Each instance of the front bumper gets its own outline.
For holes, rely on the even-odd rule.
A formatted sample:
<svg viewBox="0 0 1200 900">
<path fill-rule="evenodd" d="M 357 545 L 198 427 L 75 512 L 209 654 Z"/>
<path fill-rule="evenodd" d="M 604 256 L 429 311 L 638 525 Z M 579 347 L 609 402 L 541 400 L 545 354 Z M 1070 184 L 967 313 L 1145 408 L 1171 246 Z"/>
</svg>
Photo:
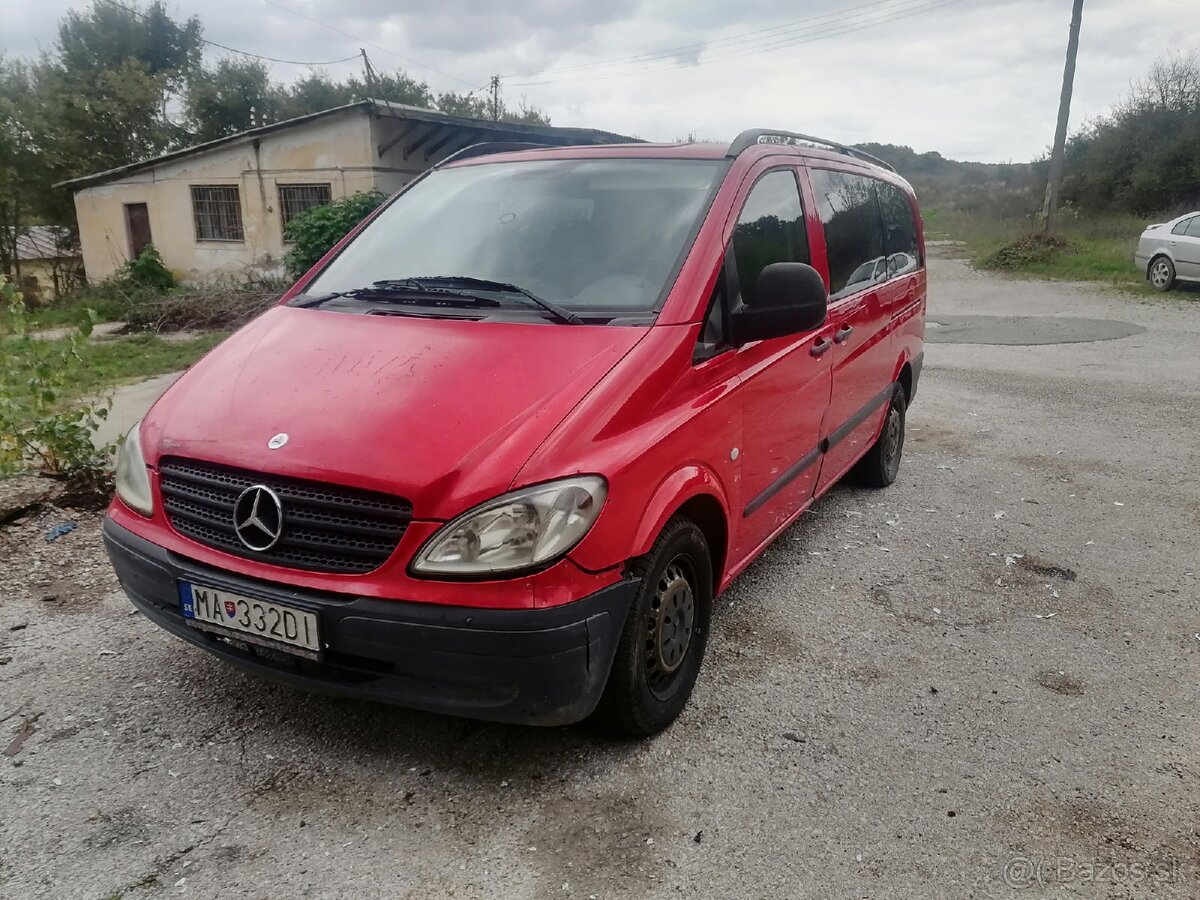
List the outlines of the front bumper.
<svg viewBox="0 0 1200 900">
<path fill-rule="evenodd" d="M 581 720 L 594 710 L 607 680 L 619 638 L 639 580 L 627 579 L 565 606 L 532 610 L 495 610 L 353 597 L 301 590 L 200 565 L 141 538 L 106 517 L 103 529 L 106 548 L 126 595 L 143 614 L 168 631 L 244 669 L 312 692 L 382 701 L 425 710 L 482 719 L 538 725 L 562 725 Z M 224 639 L 188 626 L 179 609 L 178 581 L 182 580 L 311 611 L 319 616 L 324 648 L 319 662 Z"/>
</svg>

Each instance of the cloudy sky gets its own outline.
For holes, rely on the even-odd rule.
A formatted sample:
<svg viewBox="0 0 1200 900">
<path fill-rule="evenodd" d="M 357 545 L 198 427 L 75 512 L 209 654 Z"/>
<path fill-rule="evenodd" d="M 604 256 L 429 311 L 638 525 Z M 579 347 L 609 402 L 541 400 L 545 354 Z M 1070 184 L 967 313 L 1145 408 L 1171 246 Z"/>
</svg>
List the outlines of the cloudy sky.
<svg viewBox="0 0 1200 900">
<path fill-rule="evenodd" d="M 772 126 L 845 140 L 899 143 L 957 158 L 990 161 L 1026 161 L 1042 153 L 1052 139 L 1072 0 L 571 0 L 167 0 L 173 16 L 200 15 L 208 40 L 266 56 L 309 62 L 345 57 L 364 45 L 377 68 L 403 67 L 438 90 L 481 89 L 492 74 L 502 74 L 506 100 L 515 104 L 522 97 L 549 113 L 554 124 L 596 127 L 655 140 L 674 140 L 693 132 L 703 138 L 728 139 L 745 127 Z M 1072 126 L 1103 113 L 1158 56 L 1200 46 L 1200 0 L 1086 0 Z M 57 21 L 68 8 L 87 6 L 67 0 L 0 0 L 0 46 L 9 56 L 27 56 L 53 47 Z M 275 77 L 289 80 L 304 72 L 301 66 L 272 64 Z M 353 70 L 353 63 L 326 66 L 335 77 Z"/>
</svg>

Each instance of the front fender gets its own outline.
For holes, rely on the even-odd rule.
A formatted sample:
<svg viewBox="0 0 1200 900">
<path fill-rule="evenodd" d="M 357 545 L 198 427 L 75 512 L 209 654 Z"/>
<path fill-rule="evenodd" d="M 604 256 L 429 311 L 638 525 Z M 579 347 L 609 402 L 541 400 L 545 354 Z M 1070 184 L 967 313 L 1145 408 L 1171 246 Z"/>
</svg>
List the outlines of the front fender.
<svg viewBox="0 0 1200 900">
<path fill-rule="evenodd" d="M 603 514 L 593 531 L 570 555 L 570 560 L 586 571 L 598 572 L 622 565 L 628 560 L 646 554 L 669 519 L 686 503 L 699 497 L 706 497 L 718 506 L 725 521 L 725 546 L 711 548 L 715 559 L 725 559 L 728 550 L 729 516 L 730 505 L 724 487 L 713 471 L 700 463 L 689 463 L 672 472 L 657 485 L 645 503 L 637 502 L 631 497 L 617 509 L 610 510 L 617 515 L 606 523 Z"/>
<path fill-rule="evenodd" d="M 710 496 L 720 505 L 726 524 L 726 535 L 728 530 L 730 506 L 723 487 L 713 472 L 700 464 L 691 464 L 676 471 L 662 481 L 653 494 L 635 534 L 630 557 L 636 557 L 647 553 L 671 516 L 687 502 L 699 496 Z M 725 558 L 728 546 L 711 549 L 715 558 Z M 718 581 L 720 573 L 715 573 Z"/>
</svg>

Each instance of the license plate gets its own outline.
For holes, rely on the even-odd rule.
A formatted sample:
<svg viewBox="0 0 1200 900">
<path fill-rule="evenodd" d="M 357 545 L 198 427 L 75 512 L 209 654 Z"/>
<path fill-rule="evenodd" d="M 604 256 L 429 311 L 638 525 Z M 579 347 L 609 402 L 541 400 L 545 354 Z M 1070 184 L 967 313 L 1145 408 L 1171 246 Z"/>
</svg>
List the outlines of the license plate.
<svg viewBox="0 0 1200 900">
<path fill-rule="evenodd" d="M 316 658 L 321 648 L 317 614 L 208 587 L 180 582 L 179 587 L 182 614 L 190 626 L 218 634 L 236 633 L 237 637 L 247 642 L 275 648 L 310 658 Z"/>
</svg>

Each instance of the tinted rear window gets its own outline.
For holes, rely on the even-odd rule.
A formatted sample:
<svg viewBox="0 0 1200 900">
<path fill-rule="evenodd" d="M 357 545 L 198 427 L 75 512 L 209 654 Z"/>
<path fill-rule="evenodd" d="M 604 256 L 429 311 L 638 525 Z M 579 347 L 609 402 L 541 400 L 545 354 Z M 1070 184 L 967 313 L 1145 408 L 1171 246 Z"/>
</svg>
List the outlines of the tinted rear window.
<svg viewBox="0 0 1200 900">
<path fill-rule="evenodd" d="M 836 300 L 869 287 L 887 278 L 884 234 L 875 178 L 814 168 L 810 173 L 818 211 L 824 226 L 830 277 L 830 300 Z"/>
</svg>

